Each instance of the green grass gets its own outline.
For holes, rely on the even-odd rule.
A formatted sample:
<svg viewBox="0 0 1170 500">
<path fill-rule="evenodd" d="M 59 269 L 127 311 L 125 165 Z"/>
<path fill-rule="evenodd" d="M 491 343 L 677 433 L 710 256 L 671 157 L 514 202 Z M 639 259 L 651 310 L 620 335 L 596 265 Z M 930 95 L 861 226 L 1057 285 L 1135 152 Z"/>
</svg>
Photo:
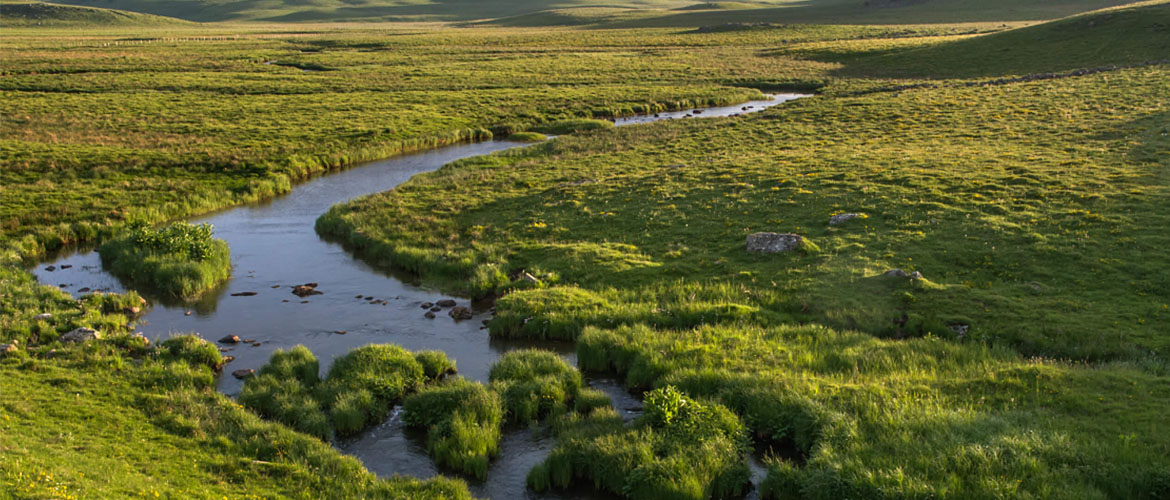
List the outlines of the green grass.
<svg viewBox="0 0 1170 500">
<path fill-rule="evenodd" d="M 636 500 L 734 498 L 742 496 L 750 486 L 748 482 L 750 474 L 744 461 L 747 445 L 745 428 L 736 415 L 718 404 L 693 400 L 669 386 L 646 394 L 646 415 L 627 428 L 612 408 L 602 408 L 589 413 L 572 413 L 557 422 L 558 445 L 544 462 L 536 466 L 528 476 L 528 484 L 538 491 L 554 488 L 566 488 L 578 481 L 589 484 L 598 489 Z"/>
<path fill-rule="evenodd" d="M 260 415 L 321 439 L 351 436 L 384 421 L 392 406 L 419 389 L 429 380 L 434 380 L 453 370 L 455 364 L 429 350 L 414 355 L 395 345 L 369 345 L 355 349 L 336 359 L 324 379 L 319 377 L 319 362 L 306 347 L 298 346 L 288 351 L 278 349 L 257 375 L 247 380 L 239 396 L 240 402 Z"/>
<path fill-rule="evenodd" d="M 156 229 L 151 228 L 143 224 L 132 225 L 127 234 L 103 243 L 99 250 L 103 264 L 112 273 L 148 290 L 159 293 L 166 297 L 184 300 L 192 300 L 227 280 L 231 274 L 231 261 L 227 242 L 211 237 L 212 229 L 209 224 L 193 225 L 183 222 Z"/>
<path fill-rule="evenodd" d="M 486 474 L 490 459 L 498 454 L 504 412 L 499 395 L 482 384 L 459 378 L 455 378 L 423 389 L 407 398 L 403 404 L 403 419 L 408 426 L 423 429 L 427 432 L 427 449 L 437 464 L 483 480 Z"/>
<path fill-rule="evenodd" d="M 500 294 L 491 333 L 498 337 L 577 339 L 581 369 L 621 374 L 632 388 L 676 386 L 691 398 L 709 398 L 742 418 L 756 451 L 774 455 L 767 493 L 773 498 L 991 497 L 1156 498 L 1166 495 L 1169 443 L 1157 422 L 1170 400 L 1165 358 L 1170 348 L 1163 326 L 1170 315 L 1165 196 L 1170 188 L 1170 142 L 1166 139 L 1170 67 L 1163 64 L 1052 79 L 983 85 L 984 71 L 938 85 L 850 96 L 851 92 L 902 83 L 875 74 L 852 80 L 831 80 L 825 94 L 743 118 L 671 122 L 566 135 L 533 147 L 455 162 L 394 189 L 335 207 L 318 221 L 319 231 L 346 239 L 375 264 L 400 265 L 443 287 L 479 296 Z M 561 437 L 567 456 L 537 468 L 529 478 L 538 489 L 589 477 L 597 488 L 635 497 L 619 478 L 654 459 L 632 443 L 648 438 L 603 417 Z M 858 38 L 836 48 L 863 62 L 880 46 L 890 61 L 923 53 L 942 54 L 918 67 L 954 67 L 930 36 L 914 41 Z M 815 242 L 820 251 L 758 256 L 744 251 L 744 237 L 758 231 L 796 232 Z M 1134 35 L 1128 47 L 1164 44 L 1156 21 L 1167 3 L 1108 13 Z M 1130 64 L 1150 54 L 1119 51 L 1086 56 L 1068 49 L 1037 58 L 1037 70 Z M 1052 46 L 1079 44 L 1050 35 L 1086 21 L 1076 19 L 1014 32 L 947 41 L 977 51 L 1012 37 L 1036 36 Z M 674 477 L 655 490 L 705 495 L 713 481 Z M 990 74 L 1032 74 L 1020 59 L 989 68 Z M 861 212 L 868 216 L 830 226 L 831 215 Z M 918 280 L 883 275 L 894 268 L 924 273 Z M 711 463 L 737 463 L 733 450 L 721 449 Z"/>
<path fill-rule="evenodd" d="M 13 498 L 356 498 L 398 498 L 471 499 L 463 482 L 440 478 L 428 481 L 401 478 L 378 479 L 352 458 L 344 457 L 327 444 L 277 424 L 265 422 L 216 391 L 207 353 L 219 357 L 214 347 L 194 337 L 175 337 L 156 350 L 121 330 L 104 339 L 81 346 L 57 348 L 51 358 L 45 356 L 50 346 L 36 347 L 0 361 L 4 390 L 0 392 L 0 450 L 5 460 L 0 472 L 0 489 Z"/>
<path fill-rule="evenodd" d="M 580 373 L 557 354 L 547 351 L 528 349 L 505 353 L 492 367 L 489 376 L 492 388 L 500 394 L 510 422 L 522 424 L 536 423 L 548 417 L 562 414 L 568 411 L 581 388 L 582 382 Z"/>
<path fill-rule="evenodd" d="M 68 0 L 70 4 L 108 7 L 199 21 L 329 22 L 354 21 L 459 21 L 502 18 L 505 23 L 530 26 L 593 24 L 632 26 L 698 26 L 742 22 L 814 23 L 908 23 L 1037 20 L 1051 19 L 1106 6 L 1127 3 L 1121 0 L 1095 1 L 1086 0 L 1008 1 L 932 0 L 923 2 L 900 0 L 819 0 L 815 2 L 788 0 L 764 0 L 752 2 L 697 2 L 690 0 L 648 0 L 613 2 L 601 5 L 583 0 L 538 1 L 534 0 L 501 0 L 489 2 L 459 2 L 440 0 L 309 0 L 295 3 L 276 3 L 251 0 L 232 2 L 224 0 Z"/>
<path fill-rule="evenodd" d="M 182 20 L 147 14 L 112 9 L 64 5 L 33 1 L 16 1 L 4 0 L 0 5 L 0 23 L 8 28 L 19 27 L 64 27 L 99 26 L 103 27 L 116 26 L 182 26 L 191 24 Z"/>
</svg>

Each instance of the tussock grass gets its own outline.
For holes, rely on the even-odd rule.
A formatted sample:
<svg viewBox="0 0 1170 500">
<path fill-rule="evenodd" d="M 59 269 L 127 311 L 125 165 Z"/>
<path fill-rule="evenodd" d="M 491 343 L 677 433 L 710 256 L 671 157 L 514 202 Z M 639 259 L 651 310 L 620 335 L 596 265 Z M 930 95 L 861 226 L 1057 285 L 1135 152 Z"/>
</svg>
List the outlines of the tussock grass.
<svg viewBox="0 0 1170 500">
<path fill-rule="evenodd" d="M 153 229 L 143 224 L 132 225 L 127 234 L 104 243 L 99 249 L 103 263 L 111 272 L 147 289 L 156 291 L 168 297 L 191 301 L 229 278 L 231 273 L 231 263 L 229 250 L 226 241 L 213 238 L 210 225 L 206 224 L 195 226 L 188 223 L 176 223 L 159 229 Z"/>
<path fill-rule="evenodd" d="M 548 417 L 562 414 L 568 411 L 582 386 L 582 379 L 580 373 L 554 352 L 530 349 L 507 352 L 492 366 L 489 377 L 493 390 L 500 393 L 509 421 L 522 424 L 535 423 Z"/>
<path fill-rule="evenodd" d="M 498 454 L 504 411 L 498 394 L 481 384 L 460 378 L 454 378 L 426 388 L 408 397 L 403 404 L 403 418 L 407 425 L 427 430 L 427 450 L 438 464 L 481 479 L 486 475 L 489 460 Z"/>
</svg>

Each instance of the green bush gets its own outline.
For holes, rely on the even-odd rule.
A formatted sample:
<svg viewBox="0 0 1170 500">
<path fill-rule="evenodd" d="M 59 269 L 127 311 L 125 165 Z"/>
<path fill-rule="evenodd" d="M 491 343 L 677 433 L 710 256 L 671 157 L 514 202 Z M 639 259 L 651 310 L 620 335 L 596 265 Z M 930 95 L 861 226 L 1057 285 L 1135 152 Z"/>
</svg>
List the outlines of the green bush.
<svg viewBox="0 0 1170 500">
<path fill-rule="evenodd" d="M 507 352 L 492 367 L 489 377 L 493 387 L 502 395 L 509 421 L 524 423 L 536 421 L 547 416 L 567 412 L 571 401 L 577 396 L 582 384 L 581 374 L 554 352 L 532 349 Z"/>
<path fill-rule="evenodd" d="M 157 230 L 142 224 L 133 225 L 128 234 L 104 243 L 98 250 L 103 262 L 112 273 L 173 298 L 192 300 L 225 280 L 232 274 L 229 250 L 225 241 L 212 238 L 210 224 L 193 225 L 186 223 L 176 223 Z"/>
<path fill-rule="evenodd" d="M 498 453 L 503 413 L 499 396 L 481 384 L 460 378 L 455 378 L 425 389 L 407 398 L 404 403 L 404 420 L 408 426 L 427 430 L 427 447 L 432 458 L 439 464 L 482 479 L 485 475 L 489 459 Z"/>
</svg>

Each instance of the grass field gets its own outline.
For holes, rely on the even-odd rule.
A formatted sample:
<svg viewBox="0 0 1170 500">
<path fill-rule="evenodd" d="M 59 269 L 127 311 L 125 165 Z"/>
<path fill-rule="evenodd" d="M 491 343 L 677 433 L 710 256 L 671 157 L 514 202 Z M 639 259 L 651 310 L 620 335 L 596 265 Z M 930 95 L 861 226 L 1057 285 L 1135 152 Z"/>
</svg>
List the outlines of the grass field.
<svg viewBox="0 0 1170 500">
<path fill-rule="evenodd" d="M 551 419 L 560 440 L 551 458 L 528 477 L 537 489 L 582 482 L 633 498 L 696 497 L 743 491 L 745 453 L 766 455 L 765 498 L 1159 498 L 1170 495 L 1170 443 L 1163 428 L 1170 402 L 1169 275 L 1170 67 L 1165 62 L 1170 3 L 1156 2 L 1016 29 L 1015 25 L 1124 2 L 952 2 L 835 2 L 801 5 L 646 3 L 640 11 L 580 7 L 468 27 L 433 24 L 190 24 L 154 18 L 124 24 L 108 12 L 39 10 L 60 23 L 16 22 L 8 3 L 0 5 L 5 31 L 0 56 L 0 342 L 16 344 L 0 361 L 0 491 L 15 498 L 403 498 L 471 498 L 459 480 L 377 479 L 318 439 L 363 429 L 409 393 L 436 460 L 453 469 L 482 475 L 502 425 Z M 322 379 L 311 353 L 285 352 L 250 382 L 250 411 L 214 391 L 212 377 L 222 362 L 214 348 L 187 337 L 152 348 L 131 333 L 136 294 L 72 297 L 36 283 L 24 264 L 64 244 L 93 244 L 126 234 L 129 221 L 161 222 L 282 193 L 305 177 L 410 150 L 513 134 L 524 140 L 579 130 L 525 149 L 457 162 L 390 191 L 336 207 L 318 221 L 318 231 L 339 238 L 372 264 L 414 271 L 429 285 L 496 300 L 493 337 L 576 340 L 581 370 L 618 375 L 635 389 L 654 390 L 648 418 L 625 425 L 571 368 L 510 361 L 488 385 L 431 382 L 454 368 L 444 356 L 387 349 L 353 354 Z M 745 100 L 782 88 L 818 89 L 820 94 L 751 116 L 614 128 L 588 121 L 639 112 Z M 242 1 L 232 19 L 387 19 L 420 6 L 318 5 L 270 10 Z M 798 232 L 811 242 L 800 252 L 765 256 L 744 252 L 744 237 L 756 231 Z M 80 326 L 98 329 L 103 340 L 68 346 L 58 338 Z M 446 3 L 427 19 L 493 17 Z M 524 28 L 531 23 L 605 26 L 620 29 Z M 920 279 L 883 275 L 894 268 L 923 273 Z M 828 221 L 842 212 L 864 214 L 837 226 Z M 780 24 L 696 29 L 745 21 Z M 195 2 L 167 2 L 176 17 Z M 452 402 L 475 402 L 475 409 L 451 412 Z M 830 20 L 866 25 L 788 24 Z"/>
</svg>

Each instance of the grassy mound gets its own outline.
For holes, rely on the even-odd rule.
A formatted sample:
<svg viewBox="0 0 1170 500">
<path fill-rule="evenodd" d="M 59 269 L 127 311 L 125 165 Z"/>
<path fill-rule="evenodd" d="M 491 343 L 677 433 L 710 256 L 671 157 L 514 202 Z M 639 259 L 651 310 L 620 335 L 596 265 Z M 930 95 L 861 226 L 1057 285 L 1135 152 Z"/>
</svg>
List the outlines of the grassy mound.
<svg viewBox="0 0 1170 500">
<path fill-rule="evenodd" d="M 162 26 L 182 26 L 192 24 L 186 21 L 155 15 L 104 8 L 54 4 L 55 3 L 11 1 L 6 0 L 0 3 L 0 23 L 7 27 L 74 27 L 127 26 L 145 27 Z"/>
<path fill-rule="evenodd" d="M 143 224 L 132 226 L 126 235 L 104 243 L 99 250 L 104 265 L 114 274 L 129 280 L 135 284 L 156 291 L 173 298 L 191 300 L 212 289 L 230 277 L 231 263 L 227 242 L 212 238 L 212 227 L 208 224 L 194 225 L 187 223 L 176 223 L 159 229 L 153 229 Z"/>
<path fill-rule="evenodd" d="M 239 396 L 241 403 L 261 415 L 322 439 L 356 434 L 383 421 L 392 406 L 427 383 L 454 371 L 454 364 L 441 353 L 426 351 L 414 355 L 396 346 L 388 345 L 371 345 L 355 349 L 335 360 L 326 378 L 319 379 L 319 363 L 311 352 L 302 345 L 288 351 L 277 350 L 257 375 L 246 382 Z"/>
<path fill-rule="evenodd" d="M 503 409 L 498 395 L 481 384 L 457 378 L 424 389 L 406 399 L 403 406 L 406 425 L 427 430 L 427 450 L 438 464 L 482 479 L 486 474 L 489 460 L 498 454 L 503 418 Z"/>
<path fill-rule="evenodd" d="M 493 365 L 489 376 L 493 389 L 501 394 L 509 421 L 522 424 L 535 423 L 545 418 L 567 412 L 581 388 L 582 382 L 580 373 L 554 352 L 529 349 L 506 353 Z"/>
<path fill-rule="evenodd" d="M 544 462 L 536 466 L 528 476 L 528 484 L 538 491 L 569 487 L 575 480 L 590 483 L 599 489 L 633 500 L 734 498 L 743 495 L 749 487 L 750 474 L 744 461 L 747 445 L 745 429 L 735 414 L 718 404 L 695 401 L 670 386 L 645 394 L 646 414 L 634 426 L 626 427 L 612 409 L 602 409 L 586 414 L 573 414 L 558 422 L 558 445 Z"/>
</svg>

